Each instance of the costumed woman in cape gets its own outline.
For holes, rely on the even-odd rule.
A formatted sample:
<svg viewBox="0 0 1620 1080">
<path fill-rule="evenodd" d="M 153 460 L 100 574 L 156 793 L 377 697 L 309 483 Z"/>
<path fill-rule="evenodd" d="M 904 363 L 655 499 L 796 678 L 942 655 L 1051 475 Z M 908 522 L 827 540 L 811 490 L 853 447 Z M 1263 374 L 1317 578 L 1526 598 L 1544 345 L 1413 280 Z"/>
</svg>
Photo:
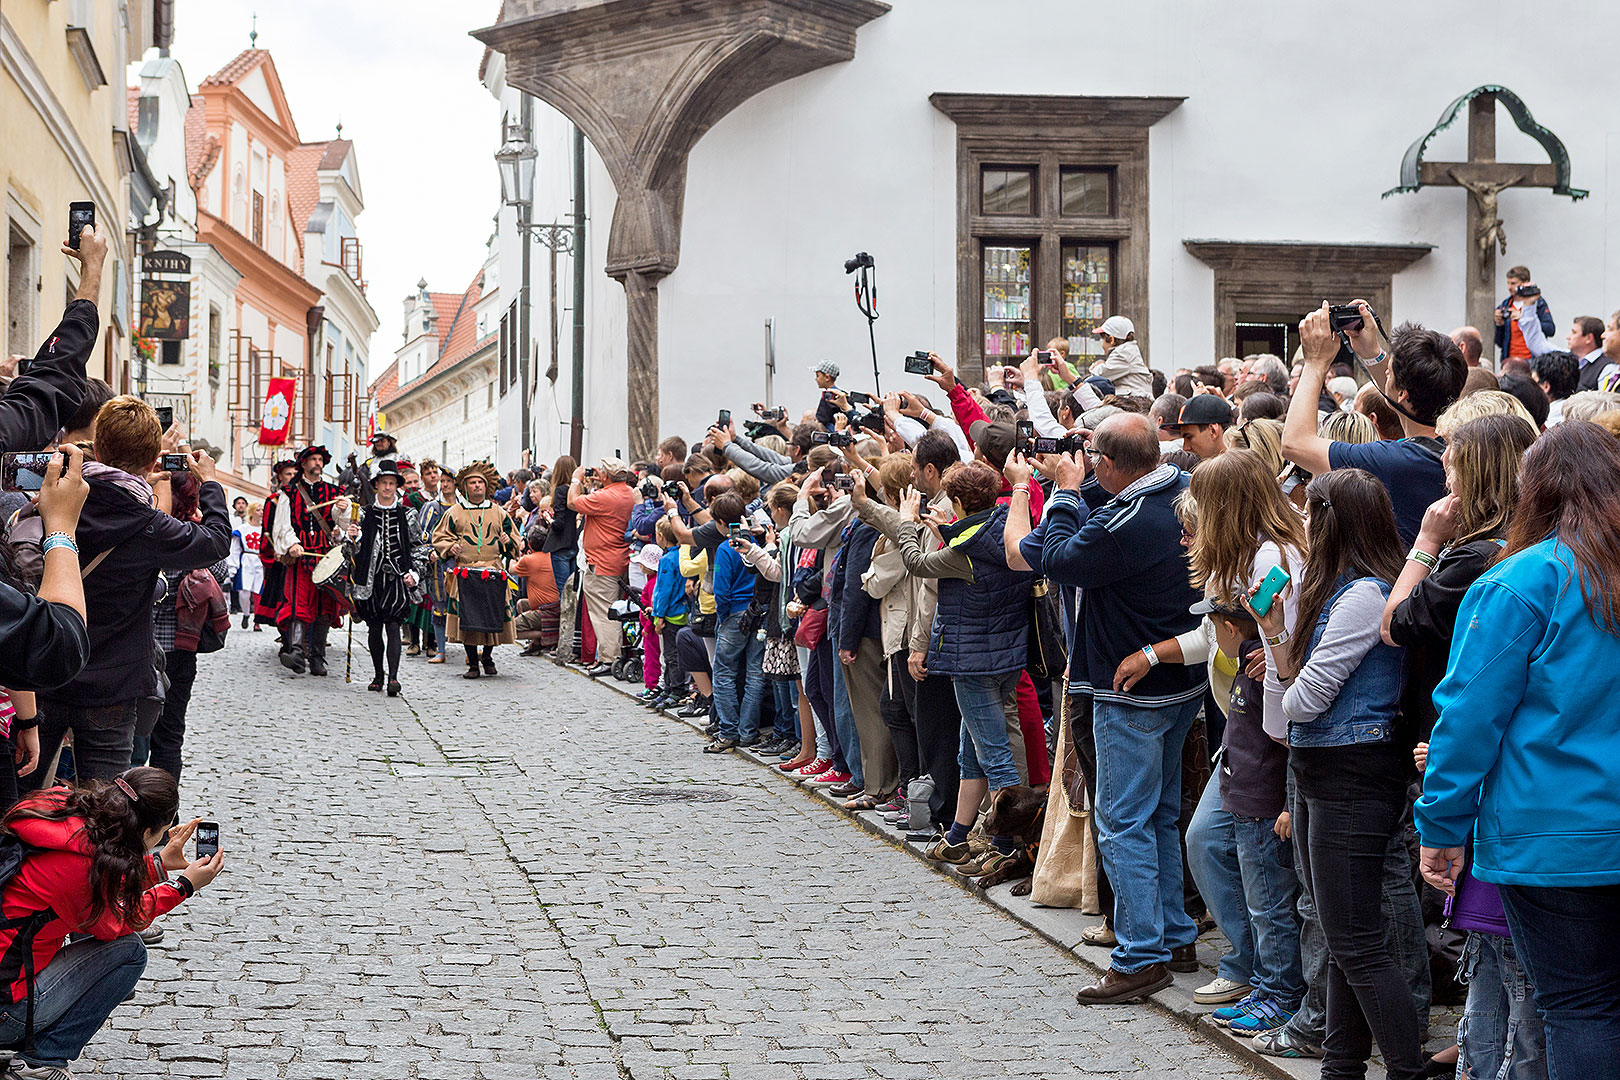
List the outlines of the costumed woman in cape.
<svg viewBox="0 0 1620 1080">
<path fill-rule="evenodd" d="M 473 679 L 485 675 L 497 674 L 492 655 L 494 645 L 516 642 L 504 564 L 520 554 L 518 525 L 489 498 L 500 476 L 488 462 L 476 462 L 463 468 L 455 477 L 459 500 L 445 512 L 433 536 L 437 556 L 452 562 L 446 575 L 449 598 L 447 640 L 465 645 L 468 668 L 463 677 Z"/>
<path fill-rule="evenodd" d="M 386 651 L 386 686 L 388 697 L 399 695 L 398 671 L 401 655 L 401 623 L 420 602 L 420 576 L 432 553 L 420 532 L 416 511 L 405 503 L 399 492 L 400 474 L 394 460 L 382 459 L 373 465 L 369 482 L 373 493 L 359 523 L 350 526 L 350 538 L 359 540 L 355 561 L 353 593 L 356 616 L 369 625 L 368 646 L 374 666 L 374 678 L 367 689 L 376 693 L 384 688 L 384 664 Z"/>
<path fill-rule="evenodd" d="M 282 643 L 282 651 L 286 650 L 287 628 L 278 625 L 277 614 L 283 600 L 286 568 L 277 555 L 273 534 L 274 522 L 280 507 L 288 497 L 287 487 L 298 470 L 297 462 L 289 458 L 275 462 L 272 468 L 273 488 L 263 505 L 260 530 L 260 546 L 256 554 L 261 564 L 261 586 L 253 608 L 255 631 L 267 624 L 278 628 Z"/>
</svg>

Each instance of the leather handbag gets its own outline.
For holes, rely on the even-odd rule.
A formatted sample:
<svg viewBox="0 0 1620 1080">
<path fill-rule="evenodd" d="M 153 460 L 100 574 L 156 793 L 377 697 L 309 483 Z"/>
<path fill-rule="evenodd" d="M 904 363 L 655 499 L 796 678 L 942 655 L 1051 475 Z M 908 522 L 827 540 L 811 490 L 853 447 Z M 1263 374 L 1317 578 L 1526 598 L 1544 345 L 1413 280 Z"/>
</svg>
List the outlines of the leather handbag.
<svg viewBox="0 0 1620 1080">
<path fill-rule="evenodd" d="M 825 637 L 827 622 L 827 608 L 816 608 L 805 612 L 801 617 L 794 638 L 796 644 L 807 649 L 815 649 Z"/>
<path fill-rule="evenodd" d="M 1067 665 L 1066 644 L 1062 620 L 1052 588 L 1045 579 L 1039 579 L 1031 586 L 1028 602 L 1028 650 L 1026 668 L 1032 679 L 1045 681 L 1060 678 Z"/>
</svg>

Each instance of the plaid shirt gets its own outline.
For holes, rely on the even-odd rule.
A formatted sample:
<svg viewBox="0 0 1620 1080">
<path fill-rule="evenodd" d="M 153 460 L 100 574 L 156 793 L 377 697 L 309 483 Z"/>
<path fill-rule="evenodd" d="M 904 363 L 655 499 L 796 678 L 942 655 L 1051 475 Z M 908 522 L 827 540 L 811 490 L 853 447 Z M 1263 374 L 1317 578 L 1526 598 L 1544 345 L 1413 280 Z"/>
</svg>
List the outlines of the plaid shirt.
<svg viewBox="0 0 1620 1080">
<path fill-rule="evenodd" d="M 165 653 L 174 651 L 177 626 L 176 602 L 180 583 L 188 571 L 166 571 L 162 572 L 167 585 L 164 597 L 154 605 L 153 622 L 154 632 L 159 648 Z M 210 567 L 209 571 L 224 589 L 232 576 L 228 557 Z"/>
</svg>

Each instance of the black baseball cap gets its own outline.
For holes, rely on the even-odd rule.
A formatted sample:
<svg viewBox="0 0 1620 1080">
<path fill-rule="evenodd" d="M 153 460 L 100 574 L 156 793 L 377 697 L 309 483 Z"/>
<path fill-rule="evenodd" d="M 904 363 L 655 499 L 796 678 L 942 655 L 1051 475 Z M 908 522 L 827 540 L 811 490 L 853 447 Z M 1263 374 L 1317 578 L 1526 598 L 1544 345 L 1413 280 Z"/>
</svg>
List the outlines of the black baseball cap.
<svg viewBox="0 0 1620 1080">
<path fill-rule="evenodd" d="M 977 448 L 981 450 L 988 462 L 998 470 L 1002 469 L 1015 448 L 1016 438 L 1014 425 L 1005 421 L 993 423 L 986 420 L 977 420 L 970 425 L 968 435 Z"/>
<path fill-rule="evenodd" d="M 1180 413 L 1177 423 L 1181 425 L 1194 424 L 1202 425 L 1213 424 L 1231 426 L 1233 422 L 1233 415 L 1231 407 L 1223 398 L 1212 394 L 1197 394 L 1187 400 Z"/>
</svg>

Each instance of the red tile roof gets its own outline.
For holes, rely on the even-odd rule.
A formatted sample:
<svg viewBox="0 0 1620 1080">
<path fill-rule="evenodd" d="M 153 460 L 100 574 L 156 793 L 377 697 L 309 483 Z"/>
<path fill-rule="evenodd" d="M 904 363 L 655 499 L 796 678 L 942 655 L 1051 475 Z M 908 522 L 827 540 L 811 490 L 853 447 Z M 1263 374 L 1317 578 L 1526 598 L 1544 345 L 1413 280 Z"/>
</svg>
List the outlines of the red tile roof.
<svg viewBox="0 0 1620 1080">
<path fill-rule="evenodd" d="M 220 154 L 221 147 L 217 138 L 206 132 L 206 112 L 203 99 L 199 96 L 192 96 L 185 116 L 184 130 L 187 170 L 189 183 L 193 190 L 200 189 L 203 181 L 212 170 Z"/>
<path fill-rule="evenodd" d="M 321 145 L 325 146 L 325 151 L 318 164 L 318 170 L 336 170 L 341 168 L 353 145 L 352 140 L 337 138 L 328 141 L 323 144 L 304 144 L 308 145 Z"/>
<path fill-rule="evenodd" d="M 319 201 L 319 185 L 317 173 L 327 149 L 327 143 L 304 143 L 290 150 L 286 163 L 289 213 L 296 232 L 302 236 Z"/>
<path fill-rule="evenodd" d="M 200 85 L 204 86 L 215 85 L 229 85 L 239 80 L 270 55 L 268 50 L 248 49 L 239 54 L 218 71 L 204 79 Z"/>
<path fill-rule="evenodd" d="M 135 132 L 138 127 L 139 100 L 142 95 L 141 88 L 137 86 L 127 87 L 127 104 L 128 126 L 131 133 Z"/>
<path fill-rule="evenodd" d="M 439 358 L 429 369 L 402 387 L 397 382 L 397 364 L 389 369 L 376 384 L 375 396 L 380 408 L 384 408 L 412 386 L 433 378 L 473 355 L 498 335 L 492 334 L 477 338 L 476 306 L 481 296 L 484 275 L 481 269 L 463 294 L 428 292 L 437 314 L 436 334 L 439 344 Z"/>
</svg>

